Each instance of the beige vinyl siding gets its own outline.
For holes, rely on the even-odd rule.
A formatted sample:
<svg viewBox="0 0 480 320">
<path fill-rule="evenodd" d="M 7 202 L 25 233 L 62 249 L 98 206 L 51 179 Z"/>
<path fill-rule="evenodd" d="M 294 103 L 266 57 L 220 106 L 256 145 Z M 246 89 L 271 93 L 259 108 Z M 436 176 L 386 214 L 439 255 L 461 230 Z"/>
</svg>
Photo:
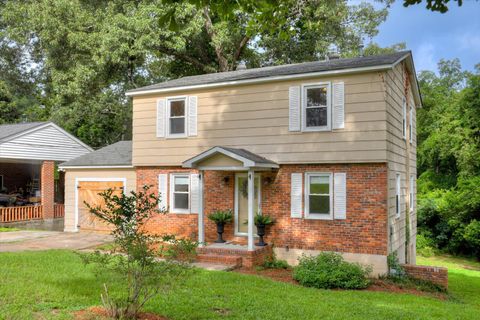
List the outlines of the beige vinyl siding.
<svg viewBox="0 0 480 320">
<path fill-rule="evenodd" d="M 416 237 L 416 204 L 412 213 L 410 213 L 409 204 L 410 175 L 413 174 L 416 182 L 416 111 L 415 106 L 413 112 L 414 116 L 413 121 L 413 143 L 410 145 L 409 136 L 409 109 L 414 100 L 410 88 L 406 89 L 408 93 L 405 97 L 405 75 L 402 62 L 393 69 L 385 73 L 387 112 L 387 150 L 389 183 L 388 188 L 389 232 L 389 248 L 391 252 L 397 251 L 400 262 L 405 262 L 406 258 L 405 256 L 406 216 L 408 213 L 410 222 L 410 244 L 415 243 Z M 398 172 L 401 176 L 401 216 L 397 219 L 395 210 L 396 178 Z M 402 130 L 402 117 L 403 119 L 402 106 L 404 97 L 406 98 L 407 104 L 407 136 L 406 141 L 403 137 Z M 410 252 L 409 263 L 415 263 L 414 252 Z M 416 190 L 414 190 L 414 198 L 416 201 Z"/>
<path fill-rule="evenodd" d="M 126 179 L 126 193 L 136 189 L 136 174 L 135 169 L 112 169 L 106 168 L 104 169 L 69 169 L 65 170 L 65 231 L 75 231 L 75 193 L 76 195 L 75 183 L 77 178 L 91 178 L 95 179 L 118 178 L 122 178 Z"/>
<path fill-rule="evenodd" d="M 170 95 L 154 95 L 133 97 L 133 162 L 134 166 L 157 165 L 179 165 L 184 161 L 214 146 L 224 146 L 248 149 L 279 163 L 383 162 L 387 160 L 387 120 L 383 74 L 374 72 L 337 77 L 319 78 L 222 88 L 180 92 L 176 92 L 171 96 L 188 95 L 198 96 L 198 136 L 181 139 L 156 138 L 156 100 Z M 289 132 L 288 127 L 289 86 L 323 82 L 345 82 L 345 129 L 339 129 L 328 132 Z"/>
</svg>

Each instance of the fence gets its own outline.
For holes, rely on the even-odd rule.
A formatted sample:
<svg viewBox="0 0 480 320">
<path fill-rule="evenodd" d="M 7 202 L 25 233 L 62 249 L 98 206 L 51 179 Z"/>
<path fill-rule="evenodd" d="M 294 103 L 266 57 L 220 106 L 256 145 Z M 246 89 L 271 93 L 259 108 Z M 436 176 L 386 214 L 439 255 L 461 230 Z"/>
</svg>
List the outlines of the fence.
<svg viewBox="0 0 480 320">
<path fill-rule="evenodd" d="M 40 205 L 36 206 L 30 206 L 8 207 L 0 208 L 0 222 L 5 223 L 9 222 L 13 222 L 33 220 L 38 220 L 43 218 L 43 207 Z"/>
<path fill-rule="evenodd" d="M 65 213 L 65 209 L 64 204 L 55 204 L 54 207 L 54 218 L 60 218 L 64 217 Z"/>
</svg>

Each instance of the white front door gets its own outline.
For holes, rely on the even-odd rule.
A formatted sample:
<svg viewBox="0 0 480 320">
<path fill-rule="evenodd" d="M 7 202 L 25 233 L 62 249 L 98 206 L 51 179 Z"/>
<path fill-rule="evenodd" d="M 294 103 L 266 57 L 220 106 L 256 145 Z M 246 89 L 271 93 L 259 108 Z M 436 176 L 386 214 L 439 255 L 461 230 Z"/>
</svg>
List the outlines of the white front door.
<svg viewBox="0 0 480 320">
<path fill-rule="evenodd" d="M 235 235 L 246 236 L 248 231 L 248 226 L 246 223 L 248 219 L 248 184 L 247 173 L 237 173 L 235 177 Z M 261 199 L 260 184 L 260 175 L 255 175 L 254 188 L 254 215 L 260 211 Z M 257 231 L 256 227 L 254 225 L 254 234 L 256 235 Z"/>
</svg>

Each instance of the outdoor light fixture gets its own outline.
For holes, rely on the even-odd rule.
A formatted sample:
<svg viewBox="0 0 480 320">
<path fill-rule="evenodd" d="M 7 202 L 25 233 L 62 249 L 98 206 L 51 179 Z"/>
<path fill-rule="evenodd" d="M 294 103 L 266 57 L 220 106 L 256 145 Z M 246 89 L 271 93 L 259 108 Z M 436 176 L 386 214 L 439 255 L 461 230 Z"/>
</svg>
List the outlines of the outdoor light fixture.
<svg viewBox="0 0 480 320">
<path fill-rule="evenodd" d="M 223 177 L 223 179 L 224 185 L 228 185 L 230 180 L 230 177 L 228 176 L 227 176 Z"/>
<path fill-rule="evenodd" d="M 272 183 L 273 181 L 271 177 L 267 177 L 265 178 L 264 179 L 264 185 L 268 185 Z"/>
</svg>

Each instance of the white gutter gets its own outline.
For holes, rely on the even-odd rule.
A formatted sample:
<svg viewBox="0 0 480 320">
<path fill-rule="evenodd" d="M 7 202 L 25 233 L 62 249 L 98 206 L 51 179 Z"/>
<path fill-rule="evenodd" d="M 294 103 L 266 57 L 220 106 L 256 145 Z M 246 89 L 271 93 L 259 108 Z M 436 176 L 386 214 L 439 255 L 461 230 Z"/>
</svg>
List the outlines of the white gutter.
<svg viewBox="0 0 480 320">
<path fill-rule="evenodd" d="M 262 83 L 285 80 L 290 80 L 308 78 L 329 75 L 336 75 L 356 73 L 385 70 L 390 69 L 399 61 L 400 61 L 406 57 L 403 57 L 393 64 L 389 64 L 367 67 L 343 69 L 297 74 L 260 78 L 243 80 L 239 80 L 197 85 L 183 86 L 169 88 L 147 89 L 140 91 L 135 91 L 125 92 L 126 96 L 135 96 L 158 93 L 163 93 L 196 89 L 204 89 L 221 87 L 238 85 Z"/>
<path fill-rule="evenodd" d="M 106 165 L 108 166 L 59 166 L 59 170 L 72 169 L 125 169 L 134 168 L 134 166 L 132 165 L 110 165 L 112 166 Z"/>
</svg>

